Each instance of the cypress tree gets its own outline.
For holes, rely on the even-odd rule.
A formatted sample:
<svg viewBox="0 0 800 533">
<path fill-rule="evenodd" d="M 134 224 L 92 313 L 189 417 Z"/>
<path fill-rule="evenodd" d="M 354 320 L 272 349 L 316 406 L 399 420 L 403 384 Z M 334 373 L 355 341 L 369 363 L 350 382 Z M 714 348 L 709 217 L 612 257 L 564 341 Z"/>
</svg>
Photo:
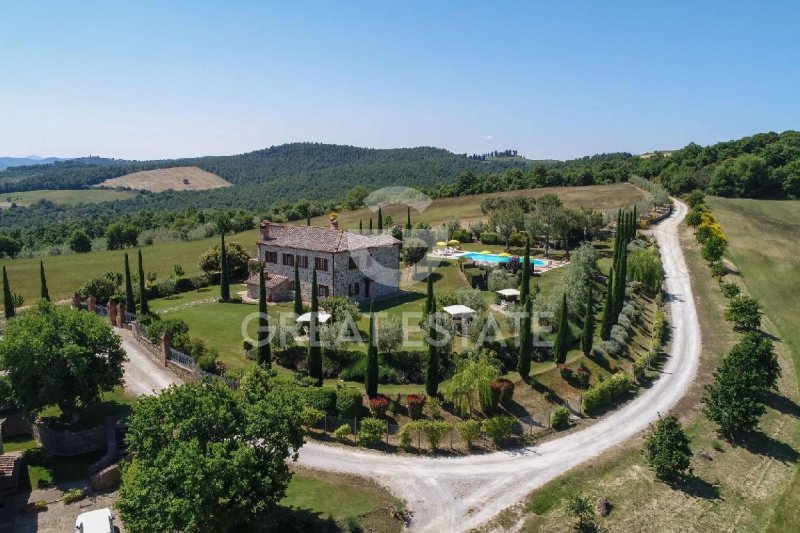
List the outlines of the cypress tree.
<svg viewBox="0 0 800 533">
<path fill-rule="evenodd" d="M 594 313 L 593 291 L 590 283 L 587 288 L 587 298 L 583 326 L 581 347 L 585 356 L 587 356 L 591 353 L 595 328 Z"/>
<path fill-rule="evenodd" d="M 307 215 L 307 226 L 310 226 L 310 215 Z"/>
<path fill-rule="evenodd" d="M 5 265 L 2 269 L 3 285 L 3 294 L 4 312 L 6 320 L 15 317 L 15 310 L 12 293 L 9 282 Z"/>
<path fill-rule="evenodd" d="M 407 217 L 406 228 L 407 230 L 411 230 L 412 229 L 411 216 L 410 211 L 410 207 L 407 207 Z"/>
<path fill-rule="evenodd" d="M 294 314 L 298 317 L 303 314 L 302 297 L 302 293 L 300 281 L 299 272 L 298 261 L 294 261 L 294 304 L 293 308 Z"/>
<path fill-rule="evenodd" d="M 359 234 L 363 234 L 363 223 L 362 219 L 359 219 L 359 226 L 358 231 L 359 229 Z"/>
<path fill-rule="evenodd" d="M 229 275 L 228 270 L 227 255 L 225 243 L 224 232 L 221 235 L 220 265 L 221 266 L 220 285 L 220 297 L 223 302 L 228 302 L 230 298 Z"/>
<path fill-rule="evenodd" d="M 438 349 L 435 344 L 437 337 L 437 332 L 435 326 L 434 314 L 433 313 L 428 316 L 429 324 L 429 343 L 427 369 L 425 381 L 426 393 L 432 397 L 438 393 L 439 377 L 439 354 Z"/>
<path fill-rule="evenodd" d="M 616 323 L 617 318 L 622 309 L 624 302 L 626 289 L 627 267 L 627 247 L 623 246 L 620 253 L 619 265 L 615 281 L 616 287 L 616 291 L 614 297 L 614 323 Z"/>
<path fill-rule="evenodd" d="M 374 398 L 378 393 L 378 388 L 379 368 L 378 357 L 377 338 L 375 326 L 375 317 L 372 311 L 372 303 L 370 303 L 370 317 L 367 358 L 367 362 L 365 376 L 365 387 L 366 393 L 369 398 Z"/>
<path fill-rule="evenodd" d="M 132 283 L 129 262 L 129 257 L 126 251 L 124 255 L 124 264 L 125 286 L 125 306 L 127 312 L 135 312 L 135 301 L 132 287 Z"/>
<path fill-rule="evenodd" d="M 529 297 L 530 287 L 530 240 L 527 236 L 522 268 L 523 268 L 523 273 L 520 294 L 520 301 L 524 304 L 526 303 Z"/>
<path fill-rule="evenodd" d="M 433 287 L 432 272 L 431 263 L 429 262 L 427 267 L 426 292 L 425 317 L 435 312 L 435 300 L 434 296 Z"/>
<path fill-rule="evenodd" d="M 530 298 L 526 297 L 524 304 L 524 309 L 525 315 L 521 323 L 519 352 L 518 353 L 518 364 L 517 369 L 523 380 L 527 380 L 530 372 L 532 349 L 532 334 L 531 330 L 532 316 L 532 304 Z"/>
<path fill-rule="evenodd" d="M 636 232 L 638 228 L 638 212 L 637 207 L 638 206 L 634 205 L 633 214 L 633 236 L 635 239 L 636 235 Z"/>
<path fill-rule="evenodd" d="M 380 205 L 378 210 L 377 217 L 377 227 L 378 233 L 382 233 L 383 227 L 382 207 L 381 209 Z"/>
<path fill-rule="evenodd" d="M 139 278 L 140 300 L 140 314 L 145 315 L 149 313 L 149 307 L 146 290 L 145 283 L 145 275 L 143 265 L 142 253 L 140 248 L 138 251 L 138 272 Z"/>
<path fill-rule="evenodd" d="M 601 325 L 600 336 L 603 341 L 610 339 L 610 331 L 613 324 L 612 320 L 613 310 L 613 297 L 614 285 L 613 286 L 614 271 L 613 266 L 609 272 L 606 291 L 606 295 Z"/>
<path fill-rule="evenodd" d="M 317 380 L 316 386 L 322 386 L 322 366 L 321 347 L 319 344 L 319 337 L 318 332 L 319 328 L 318 319 L 318 315 L 319 309 L 317 292 L 318 290 L 316 269 L 314 269 L 312 274 L 311 297 L 311 315 L 309 325 L 309 334 L 308 365 L 309 375 Z"/>
<path fill-rule="evenodd" d="M 369 220 L 369 233 L 372 234 L 373 230 L 373 226 L 372 217 L 370 217 Z"/>
<path fill-rule="evenodd" d="M 258 342 L 257 352 L 258 356 L 258 364 L 264 368 L 271 369 L 271 349 L 269 341 L 269 323 L 268 316 L 265 278 L 263 268 L 259 273 L 259 314 L 257 340 Z"/>
<path fill-rule="evenodd" d="M 40 297 L 45 300 L 50 301 L 49 291 L 48 290 L 47 283 L 43 261 L 40 260 L 40 275 L 41 293 Z"/>
<path fill-rule="evenodd" d="M 567 305 L 566 294 L 565 292 L 562 297 L 562 303 L 560 313 L 559 327 L 554 344 L 553 349 L 554 358 L 556 363 L 561 364 L 565 363 L 568 349 L 569 337 L 568 308 Z"/>
</svg>

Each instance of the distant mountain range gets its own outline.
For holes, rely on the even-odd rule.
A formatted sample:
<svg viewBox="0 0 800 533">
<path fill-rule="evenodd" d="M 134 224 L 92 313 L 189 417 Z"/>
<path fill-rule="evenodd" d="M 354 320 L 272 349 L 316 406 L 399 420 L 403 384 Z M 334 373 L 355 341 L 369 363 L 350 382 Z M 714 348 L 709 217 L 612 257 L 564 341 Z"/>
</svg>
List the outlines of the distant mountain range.
<svg viewBox="0 0 800 533">
<path fill-rule="evenodd" d="M 0 171 L 7 169 L 6 168 L 19 166 L 45 164 L 51 164 L 55 162 L 64 160 L 63 158 L 51 157 L 44 158 L 35 155 L 24 157 L 0 157 Z"/>
</svg>

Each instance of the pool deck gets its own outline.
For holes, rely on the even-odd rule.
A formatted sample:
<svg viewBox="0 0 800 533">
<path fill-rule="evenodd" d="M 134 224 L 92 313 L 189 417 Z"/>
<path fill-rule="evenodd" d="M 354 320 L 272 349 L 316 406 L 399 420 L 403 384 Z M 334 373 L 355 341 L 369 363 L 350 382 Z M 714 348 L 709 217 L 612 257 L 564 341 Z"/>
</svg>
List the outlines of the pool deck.
<svg viewBox="0 0 800 533">
<path fill-rule="evenodd" d="M 534 263 L 534 274 L 541 274 L 561 267 L 569 263 L 569 261 L 558 261 L 549 259 L 543 260 L 544 259 L 533 258 L 540 261 L 546 261 L 549 263 L 545 266 L 539 265 Z M 429 253 L 427 256 L 434 259 L 458 259 L 470 253 L 475 253 L 467 251 L 465 252 L 456 252 L 448 254 L 443 254 Z M 492 266 L 496 266 L 502 263 L 498 262 L 490 262 L 476 261 L 475 264 L 486 264 Z"/>
</svg>

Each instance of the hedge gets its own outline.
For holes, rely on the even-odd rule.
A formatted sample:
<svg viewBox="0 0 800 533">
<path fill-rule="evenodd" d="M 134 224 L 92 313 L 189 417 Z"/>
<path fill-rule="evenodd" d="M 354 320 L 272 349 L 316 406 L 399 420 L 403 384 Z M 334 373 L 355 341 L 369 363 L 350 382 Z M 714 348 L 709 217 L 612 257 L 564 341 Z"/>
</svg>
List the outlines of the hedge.
<svg viewBox="0 0 800 533">
<path fill-rule="evenodd" d="M 363 398 L 361 393 L 358 389 L 351 387 L 340 387 L 336 393 L 336 409 L 340 417 L 351 419 L 357 418 L 361 413 L 363 406 Z"/>
<path fill-rule="evenodd" d="M 611 403 L 628 392 L 633 384 L 630 374 L 624 372 L 620 372 L 613 375 L 606 381 L 598 383 L 590 388 L 584 393 L 582 401 L 582 407 L 585 412 L 590 414 Z"/>
<path fill-rule="evenodd" d="M 386 423 L 376 418 L 366 418 L 361 421 L 360 426 L 361 426 L 357 436 L 359 444 L 365 446 L 374 446 L 381 442 L 386 431 Z"/>
<path fill-rule="evenodd" d="M 494 232 L 483 232 L 480 236 L 481 244 L 500 244 L 500 238 L 498 234 Z"/>
<path fill-rule="evenodd" d="M 305 403 L 309 407 L 328 413 L 332 413 L 336 411 L 337 405 L 337 391 L 329 387 L 306 387 L 302 389 Z"/>
</svg>

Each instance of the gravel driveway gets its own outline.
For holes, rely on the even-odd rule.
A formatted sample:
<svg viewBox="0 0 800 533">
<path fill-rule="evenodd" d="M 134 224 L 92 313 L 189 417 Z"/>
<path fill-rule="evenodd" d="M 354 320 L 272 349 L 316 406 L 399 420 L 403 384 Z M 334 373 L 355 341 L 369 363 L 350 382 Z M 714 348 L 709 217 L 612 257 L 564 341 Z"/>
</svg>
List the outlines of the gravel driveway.
<svg viewBox="0 0 800 533">
<path fill-rule="evenodd" d="M 306 467 L 356 474 L 376 480 L 404 500 L 414 515 L 410 526 L 413 531 L 465 531 L 483 524 L 505 509 L 519 502 L 530 492 L 580 464 L 642 432 L 662 414 L 666 414 L 684 394 L 696 375 L 701 345 L 699 326 L 690 279 L 678 237 L 678 228 L 687 211 L 686 205 L 676 201 L 674 213 L 653 230 L 659 244 L 665 270 L 672 337 L 671 351 L 659 379 L 632 401 L 587 428 L 534 447 L 459 458 L 439 458 L 392 455 L 325 445 L 317 442 L 308 442 L 301 450 L 298 463 Z"/>
<path fill-rule="evenodd" d="M 129 330 L 117 330 L 122 338 L 122 346 L 127 354 L 127 359 L 124 364 L 124 376 L 125 382 L 124 387 L 127 392 L 134 395 L 153 395 L 174 384 L 180 385 L 184 382 L 163 366 L 158 364 L 152 355 L 148 353 L 134 340 L 133 335 Z"/>
</svg>

